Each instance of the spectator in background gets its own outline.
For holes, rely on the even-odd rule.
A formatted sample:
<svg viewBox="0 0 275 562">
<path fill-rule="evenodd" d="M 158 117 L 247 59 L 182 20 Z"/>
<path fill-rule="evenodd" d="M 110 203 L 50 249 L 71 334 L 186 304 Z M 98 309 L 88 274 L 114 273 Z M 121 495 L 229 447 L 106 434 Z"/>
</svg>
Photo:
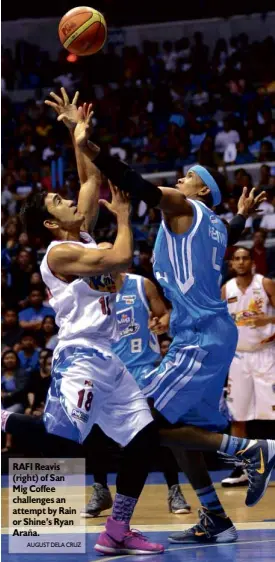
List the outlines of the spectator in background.
<svg viewBox="0 0 275 562">
<path fill-rule="evenodd" d="M 251 163 L 255 161 L 255 158 L 249 150 L 248 148 L 243 141 L 240 141 L 237 145 L 237 156 L 236 156 L 234 164 L 239 165 L 241 165 L 247 163 Z"/>
<path fill-rule="evenodd" d="M 223 130 L 219 132 L 218 132 L 215 138 L 215 147 L 216 151 L 222 155 L 230 144 L 235 144 L 239 143 L 240 139 L 239 133 L 234 129 L 232 128 L 231 121 L 230 119 L 225 119 L 223 123 Z"/>
<path fill-rule="evenodd" d="M 3 317 L 2 328 L 2 333 L 1 338 L 2 346 L 12 348 L 21 341 L 22 336 L 24 331 L 19 325 L 18 312 L 14 309 L 9 309 L 9 308 L 4 311 Z"/>
<path fill-rule="evenodd" d="M 26 390 L 28 382 L 28 378 L 25 371 L 21 369 L 19 359 L 16 353 L 11 350 L 9 350 L 3 353 L 1 361 L 2 370 L 1 383 L 1 404 L 3 408 L 9 411 L 20 413 L 24 412 L 24 406 L 26 398 Z M 5 446 L 1 452 L 8 452 L 12 445 L 12 437 L 10 434 L 6 434 L 6 439 Z"/>
<path fill-rule="evenodd" d="M 268 236 L 274 236 L 275 234 L 275 212 L 272 214 L 266 214 L 262 219 L 260 223 L 260 228 L 264 230 Z"/>
<path fill-rule="evenodd" d="M 274 154 L 275 152 L 275 120 L 272 120 L 269 126 L 269 134 L 262 140 L 270 142 L 272 146 L 272 150 Z"/>
<path fill-rule="evenodd" d="M 263 141 L 262 143 L 261 141 L 260 151 L 258 161 L 261 162 L 266 162 L 274 160 L 275 156 L 274 155 L 272 144 L 271 142 L 267 141 Z"/>
<path fill-rule="evenodd" d="M 37 343 L 33 333 L 25 330 L 21 338 L 21 351 L 19 351 L 18 356 L 20 362 L 20 366 L 28 373 L 34 370 L 37 370 L 39 366 L 39 352 L 37 348 Z"/>
<path fill-rule="evenodd" d="M 270 173 L 270 167 L 267 165 L 262 165 L 260 168 L 260 176 L 259 181 L 258 188 L 263 189 L 264 189 L 269 185 Z"/>
<path fill-rule="evenodd" d="M 41 344 L 41 347 L 45 348 L 49 350 L 53 351 L 57 344 L 58 339 L 57 336 L 58 329 L 55 323 L 54 318 L 52 315 L 47 315 L 49 316 L 45 316 L 42 322 L 41 328 L 39 336 Z"/>
<path fill-rule="evenodd" d="M 2 243 L 3 245 L 1 253 L 1 264 L 5 269 L 10 270 L 12 263 L 16 256 L 18 251 L 18 239 L 20 230 L 19 221 L 14 217 L 8 220 L 5 225 L 3 238 Z"/>
<path fill-rule="evenodd" d="M 31 275 L 37 267 L 34 263 L 34 257 L 30 251 L 25 250 L 21 250 L 18 254 L 14 263 L 11 268 L 11 284 L 18 300 L 19 308 L 23 308 L 28 304 L 27 298 L 29 294 L 30 290 L 30 279 Z"/>
<path fill-rule="evenodd" d="M 19 317 L 20 326 L 24 329 L 33 330 L 40 330 L 44 318 L 49 315 L 55 317 L 55 314 L 52 308 L 43 305 L 44 293 L 43 288 L 35 288 L 31 290 L 29 297 L 29 302 L 31 306 L 20 312 Z"/>
<path fill-rule="evenodd" d="M 2 268 L 1 271 L 1 297 L 5 307 L 8 308 L 17 308 L 17 303 L 16 294 L 15 294 L 13 289 L 8 285 L 8 276 L 6 271 Z"/>
<path fill-rule="evenodd" d="M 251 256 L 253 261 L 255 265 L 255 273 L 258 273 L 264 276 L 268 274 L 267 251 L 265 247 L 266 233 L 260 230 L 255 232 L 253 236 L 253 245 L 251 251 Z"/>
<path fill-rule="evenodd" d="M 42 360 L 39 368 L 31 373 L 27 389 L 27 402 L 28 404 L 24 414 L 40 416 L 43 414 L 46 399 L 47 395 L 51 382 L 52 351 L 47 350 Z"/>
</svg>

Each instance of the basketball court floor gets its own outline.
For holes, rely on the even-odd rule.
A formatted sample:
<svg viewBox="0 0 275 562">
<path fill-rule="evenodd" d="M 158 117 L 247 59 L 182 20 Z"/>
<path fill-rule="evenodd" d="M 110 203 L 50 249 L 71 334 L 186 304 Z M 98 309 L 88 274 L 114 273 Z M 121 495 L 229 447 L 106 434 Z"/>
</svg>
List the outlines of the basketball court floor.
<svg viewBox="0 0 275 562">
<path fill-rule="evenodd" d="M 238 542 L 233 544 L 217 545 L 185 545 L 169 543 L 168 538 L 170 533 L 187 528 L 198 520 L 197 515 L 198 502 L 194 493 L 183 477 L 181 478 L 182 488 L 186 498 L 193 508 L 190 515 L 176 515 L 168 513 L 167 504 L 167 490 L 161 473 L 152 473 L 148 478 L 147 483 L 136 509 L 132 522 L 132 528 L 136 528 L 152 540 L 163 543 L 166 549 L 163 555 L 134 556 L 122 555 L 114 557 L 98 555 L 93 549 L 97 536 L 103 529 L 106 517 L 111 512 L 106 512 L 96 519 L 80 520 L 86 524 L 86 554 L 8 554 L 8 480 L 6 476 L 2 477 L 2 561 L 7 562 L 103 562 L 114 560 L 123 560 L 139 562 L 215 562 L 270 562 L 275 561 L 275 474 L 263 499 L 253 508 L 247 508 L 245 504 L 246 488 L 225 489 L 220 486 L 220 481 L 228 472 L 213 472 L 212 476 L 215 482 L 219 495 L 228 514 L 235 523 L 239 534 Z M 87 500 L 92 490 L 92 479 L 88 477 L 87 484 Z M 109 475 L 109 482 L 112 493 L 114 492 L 115 475 Z M 78 489 L 69 490 L 73 494 L 77 494 Z M 45 541 L 51 538 L 45 536 Z"/>
</svg>

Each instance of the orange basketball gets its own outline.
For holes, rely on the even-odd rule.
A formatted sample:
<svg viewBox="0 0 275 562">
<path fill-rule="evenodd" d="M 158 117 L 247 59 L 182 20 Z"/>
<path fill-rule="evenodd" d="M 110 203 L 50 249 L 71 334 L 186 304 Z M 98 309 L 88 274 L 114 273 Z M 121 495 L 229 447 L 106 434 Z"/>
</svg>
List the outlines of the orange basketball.
<svg viewBox="0 0 275 562">
<path fill-rule="evenodd" d="M 83 6 L 85 7 L 77 7 L 67 12 L 60 21 L 58 31 L 60 40 L 64 47 L 70 52 L 79 56 L 84 56 L 91 55 L 99 51 L 103 46 L 105 42 L 107 34 L 107 26 L 103 15 L 95 9 Z"/>
</svg>

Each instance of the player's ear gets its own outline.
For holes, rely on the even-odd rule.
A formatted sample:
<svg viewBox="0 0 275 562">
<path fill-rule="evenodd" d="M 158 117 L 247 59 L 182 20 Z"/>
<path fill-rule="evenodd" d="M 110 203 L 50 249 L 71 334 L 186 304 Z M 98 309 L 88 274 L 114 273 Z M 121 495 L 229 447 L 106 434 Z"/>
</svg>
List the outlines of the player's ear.
<svg viewBox="0 0 275 562">
<path fill-rule="evenodd" d="M 205 186 L 201 186 L 203 187 L 200 187 L 198 194 L 201 197 L 206 197 L 210 192 L 210 191 L 209 187 Z"/>
<path fill-rule="evenodd" d="M 56 221 L 49 219 L 48 219 L 44 221 L 44 225 L 48 230 L 53 231 L 59 228 L 59 226 Z"/>
</svg>

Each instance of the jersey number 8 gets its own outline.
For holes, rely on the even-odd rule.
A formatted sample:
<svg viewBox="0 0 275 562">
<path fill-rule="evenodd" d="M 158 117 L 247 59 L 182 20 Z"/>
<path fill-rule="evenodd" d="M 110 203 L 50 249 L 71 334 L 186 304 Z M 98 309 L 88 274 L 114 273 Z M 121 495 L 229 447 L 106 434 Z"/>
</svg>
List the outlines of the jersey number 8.
<svg viewBox="0 0 275 562">
<path fill-rule="evenodd" d="M 142 339 L 140 338 L 136 338 L 131 340 L 131 353 L 141 353 L 142 349 Z"/>
</svg>

